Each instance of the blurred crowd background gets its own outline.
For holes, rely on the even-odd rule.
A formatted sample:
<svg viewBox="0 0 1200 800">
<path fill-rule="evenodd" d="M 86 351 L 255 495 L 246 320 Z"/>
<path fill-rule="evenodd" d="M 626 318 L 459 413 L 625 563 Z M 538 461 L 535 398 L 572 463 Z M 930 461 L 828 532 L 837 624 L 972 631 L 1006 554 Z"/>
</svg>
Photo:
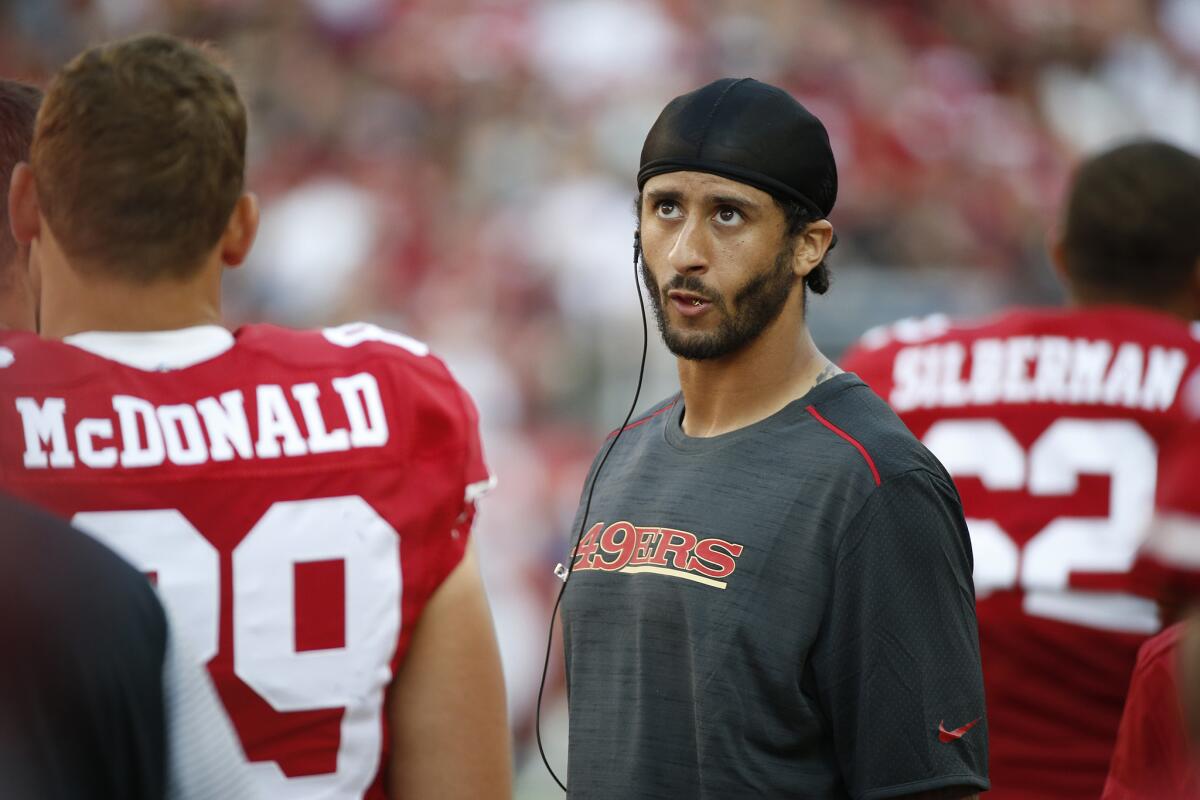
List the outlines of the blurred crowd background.
<svg viewBox="0 0 1200 800">
<path fill-rule="evenodd" d="M 483 508 L 477 533 L 504 657 L 520 761 L 519 798 L 555 797 L 532 742 L 533 714 L 550 610 L 584 473 L 603 435 L 619 423 L 633 394 L 641 343 L 641 324 L 631 258 L 634 181 L 643 136 L 667 100 L 719 76 L 752 76 L 785 87 L 823 119 L 830 132 L 840 174 L 832 290 L 809 305 L 814 336 L 834 358 L 866 329 L 901 317 L 937 311 L 974 316 L 1008 305 L 1060 302 L 1043 250 L 1070 170 L 1080 156 L 1124 138 L 1152 134 L 1200 152 L 1200 0 L 216 0 L 0 0 L 0 75 L 38 82 L 91 42 L 147 30 L 166 31 L 216 44 L 237 78 L 250 112 L 249 186 L 262 198 L 264 220 L 252 260 L 227 280 L 226 312 L 230 323 L 264 320 L 305 327 L 368 319 L 428 341 L 448 362 L 481 406 L 487 456 L 500 484 Z M 543 730 L 558 769 L 566 762 L 560 656 L 554 655 Z M 658 344 L 651 321 L 651 352 L 642 407 L 675 390 L 673 362 Z"/>
</svg>

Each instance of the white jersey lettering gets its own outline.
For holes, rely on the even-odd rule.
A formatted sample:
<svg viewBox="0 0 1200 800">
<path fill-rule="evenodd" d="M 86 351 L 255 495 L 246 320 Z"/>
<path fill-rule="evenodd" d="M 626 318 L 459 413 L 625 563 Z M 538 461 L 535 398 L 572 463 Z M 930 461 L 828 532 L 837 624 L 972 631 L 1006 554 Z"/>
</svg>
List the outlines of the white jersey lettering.
<svg viewBox="0 0 1200 800">
<path fill-rule="evenodd" d="M 1106 340 L 1073 339 L 1057 336 L 1015 336 L 1003 339 L 986 338 L 973 341 L 968 365 L 962 343 L 952 342 L 909 346 L 898 351 L 893 362 L 893 387 L 887 401 L 900 413 L 921 408 L 952 408 L 967 405 L 1018 404 L 1033 402 L 1092 405 L 1160 410 L 1168 409 L 1174 402 L 1188 364 L 1185 352 L 1177 348 L 1149 347 L 1128 341 L 1117 346 Z"/>
<path fill-rule="evenodd" d="M 81 421 L 75 428 L 76 446 L 80 461 L 86 466 L 94 468 L 109 468 L 116 465 L 118 459 L 117 448 L 112 446 L 97 448 L 95 439 L 113 440 L 114 436 L 112 420 L 97 418 L 89 418 Z"/>
<path fill-rule="evenodd" d="M 333 387 L 341 397 L 350 423 L 350 442 L 355 447 L 372 447 L 381 446 L 388 441 L 388 426 L 377 381 L 370 373 L 363 372 L 346 378 L 337 378 L 332 381 Z"/>
<path fill-rule="evenodd" d="M 40 405 L 32 398 L 16 398 L 16 408 L 21 415 L 26 447 L 23 460 L 24 467 L 36 469 L 51 467 L 57 468 L 74 466 L 75 460 L 68 446 L 65 424 L 65 400 L 61 398 L 48 398 Z M 48 458 L 42 446 L 47 441 L 52 447 Z"/>
<path fill-rule="evenodd" d="M 256 453 L 259 458 L 277 458 L 283 453 L 289 456 L 305 455 L 308 451 L 281 387 L 275 383 L 257 386 L 258 426 L 258 439 L 256 445 Z M 279 441 L 283 441 L 282 452 Z"/>
<path fill-rule="evenodd" d="M 288 386 L 264 384 L 253 387 L 253 406 L 247 410 L 245 393 L 238 389 L 190 402 L 156 405 L 143 398 L 127 395 L 112 396 L 112 417 L 87 417 L 68 426 L 67 403 L 63 398 L 16 397 L 15 404 L 20 415 L 24 442 L 23 465 L 30 469 L 65 469 L 79 466 L 95 469 L 154 467 L 166 463 L 183 466 L 240 460 L 306 456 L 386 446 L 390 433 L 378 380 L 367 371 L 322 382 L 303 382 Z M 330 426 L 320 405 L 321 392 L 337 394 L 349 426 Z M 247 414 L 257 419 L 257 435 L 253 437 Z M 299 408 L 299 420 L 293 410 L 288 394 Z"/>
<path fill-rule="evenodd" d="M 241 391 L 235 390 L 222 393 L 218 399 L 210 397 L 202 399 L 196 403 L 197 410 L 203 419 L 210 444 L 210 453 L 213 461 L 227 461 L 232 459 L 235 451 L 242 459 L 250 459 L 253 454 L 250 431 L 244 408 L 244 397 Z"/>
<path fill-rule="evenodd" d="M 292 394 L 300 405 L 304 422 L 309 434 L 307 442 L 310 453 L 320 453 L 345 451 L 350 449 L 350 436 L 347 430 L 340 428 L 328 432 L 318 403 L 319 389 L 315 383 L 303 383 L 292 386 Z"/>
<path fill-rule="evenodd" d="M 125 395 L 113 396 L 113 406 L 118 415 L 123 446 L 120 455 L 120 466 L 131 468 L 138 468 L 156 466 L 162 464 L 165 458 L 165 446 L 162 434 L 153 405 L 144 399 Z M 145 431 L 144 441 L 140 430 L 142 426 Z"/>
</svg>

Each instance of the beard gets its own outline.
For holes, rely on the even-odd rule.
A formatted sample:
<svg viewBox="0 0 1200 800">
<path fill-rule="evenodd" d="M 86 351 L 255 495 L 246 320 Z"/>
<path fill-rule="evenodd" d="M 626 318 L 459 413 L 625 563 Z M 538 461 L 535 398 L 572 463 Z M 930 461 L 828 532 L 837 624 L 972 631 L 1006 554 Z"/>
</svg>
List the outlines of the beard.
<svg viewBox="0 0 1200 800">
<path fill-rule="evenodd" d="M 733 313 L 723 296 L 713 291 L 695 276 L 677 274 L 661 287 L 655 282 L 652 271 L 643 253 L 641 269 L 642 279 L 650 298 L 659 331 L 668 350 L 677 357 L 692 360 L 717 359 L 737 352 L 759 337 L 766 328 L 778 318 L 792 291 L 797 279 L 792 270 L 793 246 L 785 245 L 777 255 L 772 265 L 758 273 L 736 292 L 733 299 Z M 664 308 L 669 301 L 667 293 L 672 290 L 689 291 L 704 298 L 712 304 L 711 312 L 719 313 L 721 318 L 715 329 L 706 331 L 687 331 L 676 328 L 668 321 Z"/>
</svg>

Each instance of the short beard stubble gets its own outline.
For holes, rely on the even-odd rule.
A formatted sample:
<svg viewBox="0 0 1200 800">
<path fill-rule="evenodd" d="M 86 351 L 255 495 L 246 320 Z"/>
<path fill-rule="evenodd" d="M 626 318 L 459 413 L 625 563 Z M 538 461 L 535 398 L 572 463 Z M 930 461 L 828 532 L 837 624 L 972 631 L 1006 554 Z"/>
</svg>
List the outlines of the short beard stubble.
<svg viewBox="0 0 1200 800">
<path fill-rule="evenodd" d="M 731 314 L 723 296 L 716 295 L 697 277 L 677 274 L 661 288 L 655 280 L 643 253 L 641 261 L 641 275 L 653 307 L 659 331 L 666 346 L 673 355 L 690 360 L 704 360 L 717 359 L 737 352 L 760 336 L 765 329 L 779 317 L 798 278 L 791 270 L 795 244 L 789 241 L 781 249 L 771 266 L 753 277 L 732 298 L 736 314 Z M 667 293 L 672 290 L 689 291 L 712 302 L 713 310 L 722 314 L 722 318 L 715 330 L 704 332 L 682 331 L 672 327 L 666 318 L 664 306 L 668 302 Z"/>
</svg>

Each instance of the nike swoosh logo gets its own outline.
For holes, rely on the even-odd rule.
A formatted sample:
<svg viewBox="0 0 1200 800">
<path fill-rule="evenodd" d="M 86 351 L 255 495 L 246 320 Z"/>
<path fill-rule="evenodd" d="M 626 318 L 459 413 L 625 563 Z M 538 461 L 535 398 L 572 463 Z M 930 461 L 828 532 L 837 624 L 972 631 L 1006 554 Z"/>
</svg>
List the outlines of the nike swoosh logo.
<svg viewBox="0 0 1200 800">
<path fill-rule="evenodd" d="M 981 717 L 969 723 L 950 732 L 944 728 L 944 720 L 939 723 L 939 740 L 943 743 L 949 743 L 959 739 L 981 721 Z"/>
</svg>

